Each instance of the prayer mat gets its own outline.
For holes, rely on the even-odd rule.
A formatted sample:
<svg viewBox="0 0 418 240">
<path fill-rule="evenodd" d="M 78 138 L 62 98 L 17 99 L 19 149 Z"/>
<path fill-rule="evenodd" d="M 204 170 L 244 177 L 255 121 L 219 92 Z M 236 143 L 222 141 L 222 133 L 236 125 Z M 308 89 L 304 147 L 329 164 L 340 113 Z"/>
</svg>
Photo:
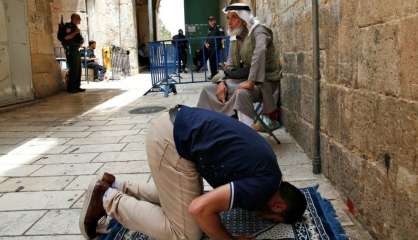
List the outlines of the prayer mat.
<svg viewBox="0 0 418 240">
<path fill-rule="evenodd" d="M 221 214 L 221 218 L 224 225 L 233 236 L 240 235 L 254 236 L 257 239 L 280 240 L 346 240 L 347 238 L 341 225 L 336 218 L 335 211 L 329 201 L 321 197 L 317 190 L 318 186 L 301 189 L 305 196 L 307 201 L 307 208 L 303 220 L 292 225 L 286 224 L 277 224 L 258 218 L 254 212 L 239 209 L 235 209 Z M 153 240 L 141 233 L 130 231 L 117 222 L 116 220 L 112 219 L 109 224 L 107 234 L 100 236 L 99 240 Z M 201 240 L 208 240 L 209 238 L 205 237 Z"/>
</svg>

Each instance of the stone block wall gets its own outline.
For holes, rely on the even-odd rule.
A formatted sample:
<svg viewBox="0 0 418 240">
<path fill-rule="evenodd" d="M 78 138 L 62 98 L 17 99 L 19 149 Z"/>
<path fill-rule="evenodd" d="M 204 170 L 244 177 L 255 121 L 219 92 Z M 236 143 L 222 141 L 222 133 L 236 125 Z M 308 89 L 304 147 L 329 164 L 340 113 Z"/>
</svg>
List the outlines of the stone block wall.
<svg viewBox="0 0 418 240">
<path fill-rule="evenodd" d="M 120 0 L 120 24 L 119 26 L 121 34 L 120 41 L 120 45 L 121 47 L 130 51 L 130 55 L 131 73 L 138 73 L 138 42 L 137 31 L 136 4 L 135 0 Z"/>
<path fill-rule="evenodd" d="M 70 1 L 60 0 L 52 0 L 50 4 L 52 24 L 51 26 L 53 31 L 52 30 L 52 35 L 55 47 L 61 46 L 61 44 L 56 37 L 56 34 L 58 30 L 58 25 L 60 22 L 62 15 L 63 17 L 64 23 L 70 22 L 70 18 L 73 13 L 78 13 L 81 18 L 81 23 L 79 27 L 82 35 L 86 42 L 88 42 L 88 24 L 86 11 L 87 9 L 85 0 L 74 0 Z"/>
<path fill-rule="evenodd" d="M 323 173 L 335 184 L 348 203 L 354 216 L 364 224 L 376 239 L 418 239 L 418 135 L 418 2 L 414 0 L 373 0 L 369 1 L 355 0 L 320 0 L 321 91 L 321 149 Z M 257 15 L 273 29 L 276 47 L 283 60 L 284 77 L 281 82 L 283 119 L 286 127 L 308 153 L 312 154 L 312 93 L 312 35 L 311 0 L 257 0 Z"/>
<path fill-rule="evenodd" d="M 54 94 L 62 89 L 64 85 L 59 64 L 56 62 L 54 54 L 54 41 L 52 37 L 53 32 L 50 5 L 52 0 L 41 1 L 31 0 L 27 0 L 28 18 L 28 26 L 32 68 L 32 79 L 34 90 L 35 98 L 43 98 Z"/>
</svg>

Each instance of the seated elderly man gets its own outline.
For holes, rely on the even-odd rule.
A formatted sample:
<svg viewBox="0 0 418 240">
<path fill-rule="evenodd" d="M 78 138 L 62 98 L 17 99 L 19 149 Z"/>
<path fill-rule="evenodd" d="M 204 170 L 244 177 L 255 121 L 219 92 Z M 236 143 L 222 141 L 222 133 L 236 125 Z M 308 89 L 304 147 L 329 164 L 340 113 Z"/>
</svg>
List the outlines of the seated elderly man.
<svg viewBox="0 0 418 240">
<path fill-rule="evenodd" d="M 200 95 L 197 107 L 224 113 L 229 116 L 237 115 L 240 121 L 249 126 L 256 127 L 253 125 L 256 114 L 253 105 L 254 101 L 262 101 L 264 117 L 271 126 L 277 125 L 278 115 L 277 105 L 273 95 L 277 88 L 280 77 L 280 69 L 275 57 L 275 51 L 273 43 L 273 35 L 271 30 L 262 24 L 251 14 L 251 10 L 248 4 L 238 3 L 234 3 L 225 8 L 224 11 L 227 17 L 231 39 L 230 49 L 227 63 L 225 69 L 226 80 L 220 80 L 215 84 L 204 88 Z"/>
</svg>

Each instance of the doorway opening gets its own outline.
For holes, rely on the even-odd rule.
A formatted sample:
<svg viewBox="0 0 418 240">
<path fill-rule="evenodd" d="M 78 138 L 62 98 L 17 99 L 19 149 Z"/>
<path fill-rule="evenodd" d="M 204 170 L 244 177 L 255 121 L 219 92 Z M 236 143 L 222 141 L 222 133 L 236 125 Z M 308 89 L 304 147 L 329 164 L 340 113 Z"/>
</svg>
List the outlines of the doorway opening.
<svg viewBox="0 0 418 240">
<path fill-rule="evenodd" d="M 31 58 L 29 41 L 27 23 L 27 0 L 0 0 L 0 28 L 3 32 L 0 36 L 0 106 L 3 106 L 31 100 L 34 98 L 32 80 Z"/>
</svg>

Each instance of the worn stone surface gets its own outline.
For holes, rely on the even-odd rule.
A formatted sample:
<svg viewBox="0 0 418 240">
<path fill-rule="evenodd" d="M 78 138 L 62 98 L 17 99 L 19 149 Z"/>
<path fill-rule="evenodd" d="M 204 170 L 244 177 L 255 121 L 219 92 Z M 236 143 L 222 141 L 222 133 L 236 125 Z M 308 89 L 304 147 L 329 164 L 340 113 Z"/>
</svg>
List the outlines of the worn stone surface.
<svg viewBox="0 0 418 240">
<path fill-rule="evenodd" d="M 88 88 L 87 93 L 71 95 L 63 94 L 48 98 L 44 101 L 27 108 L 21 108 L 5 113 L 0 113 L 0 123 L 9 122 L 14 131 L 0 131 L 0 140 L 7 143 L 7 138 L 16 138 L 16 142 L 11 143 L 4 149 L 8 151 L 8 155 L 0 155 L 0 169 L 18 172 L 20 176 L 0 177 L 0 202 L 0 222 L 16 219 L 23 213 L 34 211 L 45 213 L 38 217 L 26 217 L 11 235 L 0 234 L 0 240 L 45 240 L 66 240 L 83 239 L 79 234 L 77 221 L 84 199 L 83 195 L 91 179 L 99 177 L 105 170 L 116 174 L 117 181 L 150 182 L 151 178 L 144 144 L 150 121 L 159 114 L 151 114 L 144 116 L 129 115 L 128 111 L 139 106 L 158 105 L 170 107 L 179 104 L 195 105 L 200 91 L 205 84 L 178 85 L 179 94 L 165 99 L 161 93 L 154 93 L 141 97 L 146 88 L 134 88 L 126 90 L 127 82 L 115 82 L 92 83 L 82 86 Z M 311 162 L 303 149 L 308 149 L 308 141 L 298 140 L 304 144 L 297 145 L 285 128 L 276 131 L 276 136 L 284 143 L 278 146 L 267 134 L 262 135 L 273 147 L 286 179 L 301 187 L 306 187 L 319 184 L 321 194 L 328 199 L 340 199 L 339 195 L 324 177 L 313 175 Z M 120 102 L 109 108 L 103 108 L 103 103 L 122 95 L 129 91 L 134 97 L 130 102 Z M 358 233 L 360 228 L 353 228 L 347 216 L 343 214 L 346 209 L 343 204 L 338 204 L 337 212 L 350 229 L 350 236 Z M 305 122 L 305 127 L 301 124 L 293 124 L 291 133 L 297 132 L 301 136 L 308 138 L 311 134 Z M 414 178 L 407 175 L 397 182 L 403 193 L 413 185 Z M 135 125 L 136 130 L 116 130 L 113 125 Z M 69 153 L 80 146 L 95 152 L 89 153 Z M 49 153 L 49 149 L 67 147 L 71 150 L 53 154 Z M 123 148 L 108 152 L 106 148 L 117 144 L 128 145 Z M 27 155 L 20 150 L 23 146 L 36 150 Z M 296 119 L 298 107 L 294 103 L 291 111 L 293 115 L 292 120 Z M 146 82 L 148 78 L 136 77 L 133 82 Z M 92 130 L 77 127 L 99 127 Z M 15 217 L 1 217 L 3 213 L 8 214 Z M 209 186 L 205 183 L 205 189 L 210 190 Z M 15 126 L 25 126 L 22 130 Z M 398 171 L 405 173 L 404 168 Z M 42 128 L 30 128 L 36 126 Z"/>
<path fill-rule="evenodd" d="M 382 159 L 381 156 L 386 154 L 390 156 L 393 165 L 397 165 L 402 166 L 408 169 L 413 169 L 416 163 L 416 151 L 418 144 L 417 140 L 418 132 L 416 125 L 418 121 L 418 113 L 414 104 L 389 97 L 380 97 L 377 102 L 376 134 L 376 138 L 373 142 L 375 146 L 375 157 Z"/>
<path fill-rule="evenodd" d="M 38 169 L 42 167 L 42 165 L 13 165 L 3 164 L 1 165 L 0 176 L 13 177 L 17 177 L 28 176 L 32 173 Z"/>
<path fill-rule="evenodd" d="M 127 144 L 125 148 L 124 147 L 123 151 L 141 151 L 145 150 L 145 143 L 135 142 L 137 143 L 131 143 Z"/>
<path fill-rule="evenodd" d="M 86 153 L 82 154 L 67 154 L 49 155 L 45 155 L 41 156 L 37 162 L 37 164 L 67 164 L 86 163 L 90 162 L 99 154 L 97 153 Z M 78 138 L 77 140 L 74 141 L 78 141 Z"/>
<path fill-rule="evenodd" d="M 360 34 L 360 41 L 361 41 L 358 71 L 358 87 L 389 95 L 395 96 L 399 96 L 400 90 L 400 70 L 399 37 L 399 25 L 385 24 L 361 29 Z"/>
<path fill-rule="evenodd" d="M 10 178 L 6 181 L 0 184 L 0 192 L 16 192 L 37 191 L 45 191 L 62 190 L 75 178 L 72 176 L 67 177 L 65 176 L 61 176 L 59 177 L 34 177 L 14 178 Z"/>
<path fill-rule="evenodd" d="M 106 152 L 121 151 L 126 145 L 126 143 L 122 143 L 124 144 L 101 144 L 83 145 L 73 146 L 71 147 L 66 150 L 67 153 L 93 153 Z"/>
<path fill-rule="evenodd" d="M 22 235 L 31 227 L 33 223 L 42 217 L 45 213 L 45 211 L 21 211 L 19 212 L 0 212 L 0 235 Z"/>
<path fill-rule="evenodd" d="M 394 188 L 388 177 L 386 177 L 386 171 L 383 166 L 375 163 L 371 163 L 366 166 L 367 175 L 365 175 L 364 194 L 363 200 L 360 206 L 359 213 L 362 214 L 363 221 L 370 223 L 369 227 L 373 230 L 371 231 L 376 237 L 380 235 L 384 239 L 390 239 L 391 231 L 395 228 L 397 224 L 394 220 L 398 213 L 396 208 L 395 193 L 396 193 Z"/>
<path fill-rule="evenodd" d="M 393 1 L 389 0 L 374 0 L 370 1 L 358 1 L 359 5 L 359 12 L 358 17 L 360 26 L 366 26 L 375 25 L 388 20 L 396 19 L 401 13 L 402 4 L 403 0 L 397 0 Z"/>
<path fill-rule="evenodd" d="M 15 154 L 12 152 L 8 152 L 8 153 L 4 155 L 0 155 L 0 161 L 1 165 L 11 165 L 26 164 L 30 164 L 36 161 L 40 158 L 39 155 L 33 154 L 35 155 L 19 154 L 20 155 Z"/>
<path fill-rule="evenodd" d="M 98 169 L 98 173 L 111 172 L 117 174 L 121 174 L 126 173 L 124 174 L 133 173 L 148 173 L 150 172 L 148 164 L 143 164 L 147 162 L 141 161 L 131 161 L 129 162 L 117 162 L 105 163 L 103 167 L 99 170 Z"/>
<path fill-rule="evenodd" d="M 68 235 L 60 236 L 52 235 L 48 236 L 42 235 L 44 236 L 26 236 L 8 237 L 0 237 L 0 240 L 84 240 L 85 238 L 81 235 Z"/>
<path fill-rule="evenodd" d="M 3 195 L 0 199 L 0 211 L 19 210 L 28 210 L 51 209 L 57 209 L 66 208 L 70 207 L 73 202 L 75 202 L 82 193 L 81 191 L 48 191 L 46 192 L 33 192 L 11 193 L 7 193 Z"/>
<path fill-rule="evenodd" d="M 306 78 L 302 77 L 301 80 L 301 89 L 300 112 L 302 118 L 306 121 L 310 123 L 313 123 L 313 94 L 313 90 L 312 92 L 313 86 L 313 82 L 311 78 Z"/>
<path fill-rule="evenodd" d="M 66 175 L 64 176 L 71 175 L 81 175 L 92 174 L 96 172 L 103 165 L 100 163 L 87 163 L 85 164 L 61 164 L 47 165 L 38 170 L 31 175 L 34 176 L 55 176 Z"/>
<path fill-rule="evenodd" d="M 341 18 L 341 22 L 340 26 L 337 31 L 338 31 L 338 76 L 337 80 L 339 84 L 342 84 L 348 87 L 352 87 L 356 86 L 357 79 L 358 57 L 360 50 L 360 40 L 357 36 L 359 35 L 360 30 L 356 27 L 358 20 L 356 13 L 358 12 L 359 5 L 358 0 L 353 1 L 345 1 L 341 2 L 340 10 Z"/>
<path fill-rule="evenodd" d="M 27 232 L 26 235 L 33 235 L 54 234 L 58 235 L 71 234 L 80 234 L 80 230 L 78 225 L 80 213 L 81 211 L 78 209 L 73 209 L 69 210 L 51 210 Z"/>
<path fill-rule="evenodd" d="M 138 134 L 140 130 L 121 130 L 117 131 L 107 131 L 95 132 L 91 134 L 91 137 L 118 137 L 123 136 L 134 135 Z"/>
<path fill-rule="evenodd" d="M 53 46 L 54 39 L 53 38 L 56 34 L 52 27 L 52 16 L 50 8 L 50 4 L 53 0 L 41 1 L 30 0 L 28 3 L 28 26 L 32 60 L 32 70 L 33 74 L 32 79 L 36 97 L 41 98 L 54 94 L 63 88 L 63 82 L 59 65 L 56 63 L 54 55 Z"/>
<path fill-rule="evenodd" d="M 92 127 L 88 130 L 91 131 L 111 131 L 124 130 L 128 130 L 132 129 L 135 125 L 131 124 L 133 125 L 124 124 L 126 125 L 121 125 L 103 126 L 98 126 Z"/>
<path fill-rule="evenodd" d="M 122 152 L 105 152 L 101 153 L 98 157 L 94 159 L 94 162 L 116 162 L 133 161 L 137 161 L 146 160 L 146 156 L 145 151 L 126 151 Z"/>
<path fill-rule="evenodd" d="M 96 175 L 92 175 L 80 176 L 75 179 L 66 189 L 67 190 L 86 190 L 88 186 L 92 179 L 97 178 L 97 177 L 102 175 L 99 174 L 98 176 Z M 146 183 L 150 178 L 150 174 L 140 174 L 134 173 L 136 174 L 115 174 L 115 178 L 116 177 L 118 182 L 128 181 L 136 183 Z"/>
<path fill-rule="evenodd" d="M 418 74 L 416 66 L 418 59 L 418 16 L 418 2 L 414 0 L 374 0 L 370 1 L 352 0 L 344 1 L 330 0 L 320 2 L 319 10 L 321 81 L 320 99 L 321 143 L 322 170 L 343 196 L 345 202 L 353 202 L 355 211 L 354 216 L 365 225 L 376 239 L 415 239 L 417 232 L 412 230 L 416 225 L 418 215 L 415 210 L 418 188 L 416 182 L 418 171 L 417 155 L 418 151 L 417 135 L 418 123 Z M 313 91 L 312 86 L 312 44 L 311 1 L 292 0 L 288 1 L 257 0 L 257 15 L 271 27 L 275 35 L 274 42 L 281 58 L 284 72 L 281 84 L 282 117 L 285 127 L 309 156 L 312 148 Z M 289 158 L 285 155 L 283 163 L 289 164 Z M 364 239 L 360 233 L 352 239 Z"/>
<path fill-rule="evenodd" d="M 418 101 L 418 71 L 416 67 L 410 63 L 418 62 L 418 46 L 414 40 L 418 35 L 418 16 L 405 19 L 400 22 L 400 71 L 401 91 L 401 95 L 406 98 L 413 100 Z M 417 6 L 418 6 L 418 3 L 415 2 Z"/>
</svg>

